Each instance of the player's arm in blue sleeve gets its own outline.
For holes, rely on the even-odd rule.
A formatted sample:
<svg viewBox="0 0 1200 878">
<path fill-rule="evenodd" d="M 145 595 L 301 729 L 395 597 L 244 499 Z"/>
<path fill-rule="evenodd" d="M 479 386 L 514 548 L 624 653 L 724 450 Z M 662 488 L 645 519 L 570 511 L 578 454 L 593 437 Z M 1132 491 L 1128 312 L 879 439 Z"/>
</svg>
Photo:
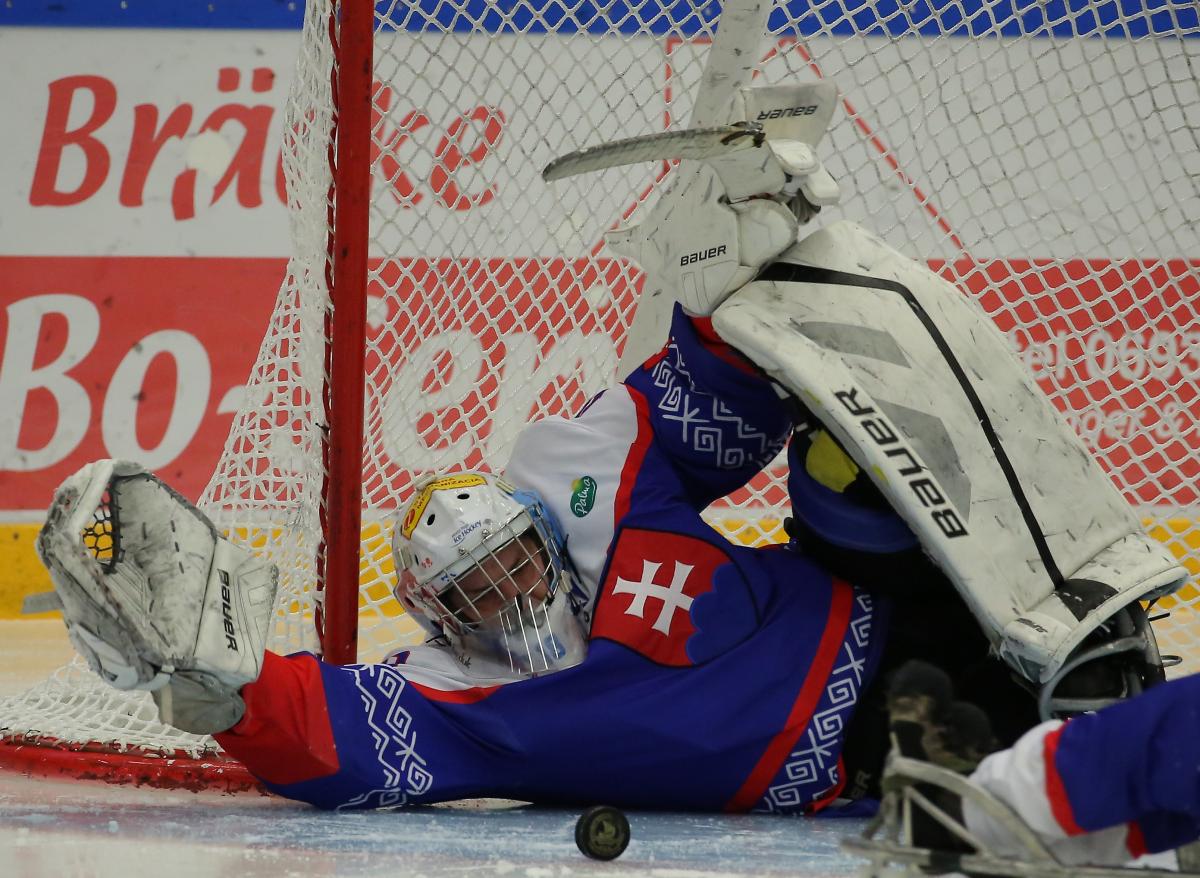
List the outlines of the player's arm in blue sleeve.
<svg viewBox="0 0 1200 878">
<path fill-rule="evenodd" d="M 494 795 L 518 782 L 517 744 L 507 730 L 480 701 L 490 690 L 470 689 L 443 694 L 443 702 L 433 698 L 405 676 L 403 670 L 386 664 L 334 666 L 305 653 L 283 657 L 267 652 L 259 679 L 240 690 L 247 710 L 235 727 L 214 736 L 226 752 L 241 762 L 274 793 L 325 808 L 371 808 L 426 804 L 462 798 Z M 469 723 L 455 714 L 454 708 L 465 708 Z"/>
<path fill-rule="evenodd" d="M 627 387 L 645 400 L 654 443 L 676 471 L 692 505 L 699 509 L 740 487 L 765 467 L 782 450 L 792 429 L 792 418 L 787 405 L 770 382 L 755 366 L 717 336 L 707 318 L 689 318 L 677 304 L 673 317 L 670 338 L 664 349 L 637 369 L 624 381 Z"/>
</svg>

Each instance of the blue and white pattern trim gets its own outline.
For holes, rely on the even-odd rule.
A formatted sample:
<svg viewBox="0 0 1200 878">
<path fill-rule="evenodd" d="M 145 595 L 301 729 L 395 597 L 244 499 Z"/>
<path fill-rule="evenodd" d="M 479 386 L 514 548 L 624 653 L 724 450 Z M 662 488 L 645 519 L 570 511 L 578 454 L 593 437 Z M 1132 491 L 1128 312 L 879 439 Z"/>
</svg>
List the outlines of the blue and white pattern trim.
<svg viewBox="0 0 1200 878">
<path fill-rule="evenodd" d="M 864 687 L 874 606 L 868 593 L 856 590 L 854 605 L 839 660 L 831 673 L 826 689 L 796 748 L 789 756 L 757 807 L 753 809 L 755 813 L 799 813 L 836 786 L 840 782 L 839 757 L 847 725 Z"/>
</svg>

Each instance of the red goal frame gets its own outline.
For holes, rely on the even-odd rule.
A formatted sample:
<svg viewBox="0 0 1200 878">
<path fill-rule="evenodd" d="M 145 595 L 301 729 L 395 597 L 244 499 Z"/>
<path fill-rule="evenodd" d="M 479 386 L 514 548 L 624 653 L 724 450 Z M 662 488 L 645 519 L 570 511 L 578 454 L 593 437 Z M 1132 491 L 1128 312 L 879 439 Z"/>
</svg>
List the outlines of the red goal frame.
<svg viewBox="0 0 1200 878">
<path fill-rule="evenodd" d="M 317 591 L 320 598 L 315 619 L 324 659 L 335 664 L 353 663 L 357 658 L 359 563 L 361 525 L 367 256 L 369 239 L 371 106 L 375 9 L 372 0 L 336 0 L 329 16 L 329 33 L 335 60 L 331 76 L 335 104 L 329 154 L 332 183 L 328 194 L 329 236 L 325 273 L 332 305 L 325 320 L 327 372 L 322 390 L 326 427 L 322 452 L 325 474 L 322 487 L 320 513 L 324 540 L 317 553 Z M 0 769 L 51 779 L 94 780 L 123 785 L 269 795 L 265 787 L 240 763 L 222 756 L 194 757 L 185 751 L 165 752 L 98 741 L 76 744 L 33 735 L 0 737 Z"/>
<path fill-rule="evenodd" d="M 316 622 L 325 660 L 343 665 L 357 660 L 357 626 L 361 521 L 365 383 L 364 364 L 371 169 L 370 160 L 374 17 L 374 0 L 340 0 L 330 14 L 330 34 L 336 60 L 332 74 L 335 103 L 330 155 L 332 182 L 329 199 L 331 233 L 326 273 L 332 307 L 326 317 L 328 373 L 325 380 L 323 401 L 326 417 L 321 519 L 325 542 L 318 552 L 318 591 L 325 598 L 317 613 Z"/>
</svg>

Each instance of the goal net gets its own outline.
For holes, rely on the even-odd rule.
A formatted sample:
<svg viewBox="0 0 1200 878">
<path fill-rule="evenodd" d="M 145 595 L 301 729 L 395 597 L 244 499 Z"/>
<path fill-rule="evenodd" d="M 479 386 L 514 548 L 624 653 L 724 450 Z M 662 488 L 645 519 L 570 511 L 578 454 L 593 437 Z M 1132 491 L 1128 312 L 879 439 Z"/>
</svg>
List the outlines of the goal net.
<svg viewBox="0 0 1200 878">
<path fill-rule="evenodd" d="M 604 231 L 637 218 L 671 177 L 670 163 L 633 166 L 546 184 L 539 172 L 554 157 L 586 145 L 686 126 L 722 8 L 718 2 L 639 0 L 393 0 L 375 4 L 368 154 L 370 189 L 366 274 L 355 289 L 365 297 L 365 413 L 346 416 L 325 368 L 331 309 L 330 224 L 346 172 L 330 145 L 351 111 L 335 101 L 339 75 L 356 63 L 327 4 L 309 2 L 283 145 L 294 249 L 241 411 L 201 504 L 221 528 L 277 561 L 282 582 L 271 647 L 277 651 L 316 650 L 320 571 L 329 526 L 322 499 L 331 483 L 362 485 L 357 576 L 328 573 L 328 593 L 348 589 L 357 604 L 358 657 L 369 661 L 416 639 L 416 628 L 391 598 L 390 521 L 422 474 L 449 468 L 501 468 L 523 423 L 572 410 L 615 379 L 642 287 L 640 269 L 606 249 Z M 840 89 L 840 109 L 818 153 L 844 190 L 842 205 L 824 210 L 816 224 L 844 218 L 860 222 L 910 257 L 925 261 L 985 308 L 1155 536 L 1167 543 L 1193 573 L 1199 571 L 1200 360 L 1200 26 L 1193 0 L 796 0 L 772 8 L 754 84 L 830 80 Z M 19 699 L 0 702 L 0 725 L 10 739 L 209 758 L 219 755 L 211 741 L 173 733 L 156 723 L 148 699 L 115 696 L 75 664 Z M 751 544 L 777 539 L 787 498 L 776 467 L 708 511 L 709 521 L 732 539 Z M 1160 644 L 1193 671 L 1200 635 L 1194 585 L 1157 606 Z M 329 476 L 324 465 L 348 421 L 363 427 L 361 475 Z"/>
</svg>

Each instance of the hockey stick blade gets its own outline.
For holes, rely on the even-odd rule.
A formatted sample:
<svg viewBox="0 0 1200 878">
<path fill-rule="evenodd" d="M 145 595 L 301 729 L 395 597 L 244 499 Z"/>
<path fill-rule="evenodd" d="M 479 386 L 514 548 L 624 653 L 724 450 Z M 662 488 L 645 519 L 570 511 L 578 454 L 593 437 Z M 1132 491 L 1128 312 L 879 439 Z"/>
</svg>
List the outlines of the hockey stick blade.
<svg viewBox="0 0 1200 878">
<path fill-rule="evenodd" d="M 679 159 L 704 160 L 762 146 L 765 138 L 762 127 L 752 123 L 739 123 L 731 125 L 687 129 L 629 138 L 589 147 L 558 157 L 547 165 L 542 174 L 543 180 L 550 182 L 585 173 L 638 163 Z"/>
</svg>

